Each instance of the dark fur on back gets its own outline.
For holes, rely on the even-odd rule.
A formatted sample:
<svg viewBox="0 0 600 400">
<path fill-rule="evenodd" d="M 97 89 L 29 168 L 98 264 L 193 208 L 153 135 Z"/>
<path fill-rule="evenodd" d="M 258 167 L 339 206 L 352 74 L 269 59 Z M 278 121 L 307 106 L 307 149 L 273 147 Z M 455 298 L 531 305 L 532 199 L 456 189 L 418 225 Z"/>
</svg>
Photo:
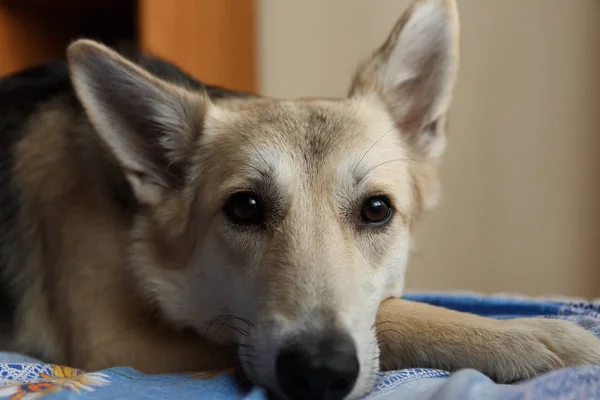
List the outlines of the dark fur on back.
<svg viewBox="0 0 600 400">
<path fill-rule="evenodd" d="M 21 231 L 19 217 L 20 211 L 20 196 L 14 180 L 14 148 L 27 132 L 27 125 L 39 112 L 44 105 L 57 100 L 72 113 L 87 124 L 83 109 L 75 95 L 70 78 L 67 62 L 61 61 L 32 68 L 4 77 L 0 81 L 0 345 L 4 337 L 12 328 L 17 302 L 20 294 L 15 292 L 13 283 L 22 272 L 27 252 L 27 234 Z M 236 96 L 247 96 L 251 94 L 232 91 L 197 81 L 175 66 L 156 58 L 145 55 L 129 48 L 121 53 L 156 76 L 181 86 L 195 90 L 205 89 L 213 100 Z M 123 207 L 135 207 L 135 201 L 123 178 L 108 182 L 114 195 L 113 199 Z M 95 142 L 98 138 L 84 138 L 79 141 Z M 106 151 L 105 156 L 111 158 Z"/>
</svg>

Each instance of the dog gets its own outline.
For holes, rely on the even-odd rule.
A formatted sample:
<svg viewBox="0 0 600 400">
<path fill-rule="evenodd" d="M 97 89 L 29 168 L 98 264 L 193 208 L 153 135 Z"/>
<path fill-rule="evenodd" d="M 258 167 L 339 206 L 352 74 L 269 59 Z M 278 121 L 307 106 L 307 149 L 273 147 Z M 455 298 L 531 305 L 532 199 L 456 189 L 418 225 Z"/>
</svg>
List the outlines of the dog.
<svg viewBox="0 0 600 400">
<path fill-rule="evenodd" d="M 417 0 L 398 21 L 387 40 L 359 66 L 345 98 L 277 100 L 200 83 L 166 62 L 144 55 L 120 53 L 92 40 L 80 39 L 68 46 L 66 61 L 25 70 L 0 80 L 0 194 L 1 350 L 25 353 L 47 361 L 92 370 L 127 364 L 149 374 L 240 367 L 247 378 L 282 399 L 356 399 L 371 390 L 377 371 L 413 366 L 446 369 L 476 368 L 499 382 L 512 382 L 569 365 L 600 364 L 600 340 L 571 322 L 541 319 L 495 320 L 400 299 L 409 255 L 411 231 L 420 214 L 435 205 L 440 190 L 436 172 L 445 146 L 447 115 L 458 68 L 459 24 L 455 0 Z"/>
</svg>

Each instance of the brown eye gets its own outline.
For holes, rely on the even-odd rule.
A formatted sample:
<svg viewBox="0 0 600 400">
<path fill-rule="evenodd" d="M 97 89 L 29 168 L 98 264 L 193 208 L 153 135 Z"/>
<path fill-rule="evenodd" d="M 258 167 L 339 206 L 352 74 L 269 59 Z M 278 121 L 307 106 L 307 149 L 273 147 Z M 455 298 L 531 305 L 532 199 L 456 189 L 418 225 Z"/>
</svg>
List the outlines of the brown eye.
<svg viewBox="0 0 600 400">
<path fill-rule="evenodd" d="M 388 221 L 392 214 L 392 209 L 387 198 L 382 196 L 375 196 L 367 199 L 363 204 L 361 211 L 361 218 L 364 223 L 371 225 L 381 225 Z"/>
<path fill-rule="evenodd" d="M 253 225 L 262 224 L 264 220 L 263 206 L 258 196 L 252 193 L 240 192 L 234 194 L 230 197 L 225 205 L 224 211 L 231 222 L 241 225 Z"/>
</svg>

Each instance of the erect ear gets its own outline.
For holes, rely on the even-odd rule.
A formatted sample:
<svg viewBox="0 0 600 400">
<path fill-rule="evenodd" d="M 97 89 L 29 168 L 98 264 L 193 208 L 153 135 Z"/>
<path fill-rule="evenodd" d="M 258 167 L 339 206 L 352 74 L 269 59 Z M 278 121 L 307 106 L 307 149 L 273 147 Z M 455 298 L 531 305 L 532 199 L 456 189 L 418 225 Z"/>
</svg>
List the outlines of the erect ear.
<svg viewBox="0 0 600 400">
<path fill-rule="evenodd" d="M 409 136 L 417 148 L 427 156 L 438 156 L 445 142 L 444 133 L 445 124 L 444 117 L 448 108 L 458 67 L 459 28 L 458 15 L 455 0 L 416 0 L 396 24 L 386 42 L 366 61 L 362 64 L 354 78 L 349 95 L 353 96 L 376 95 L 382 99 L 401 131 Z"/>
<path fill-rule="evenodd" d="M 101 44 L 88 40 L 79 40 L 69 46 L 67 54 L 74 88 L 94 127 L 120 163 L 140 202 L 153 204 L 161 200 L 165 190 L 177 188 L 183 184 L 184 170 L 197 135 L 201 132 L 204 112 L 209 105 L 207 97 L 201 94 L 191 92 L 157 78 Z"/>
</svg>

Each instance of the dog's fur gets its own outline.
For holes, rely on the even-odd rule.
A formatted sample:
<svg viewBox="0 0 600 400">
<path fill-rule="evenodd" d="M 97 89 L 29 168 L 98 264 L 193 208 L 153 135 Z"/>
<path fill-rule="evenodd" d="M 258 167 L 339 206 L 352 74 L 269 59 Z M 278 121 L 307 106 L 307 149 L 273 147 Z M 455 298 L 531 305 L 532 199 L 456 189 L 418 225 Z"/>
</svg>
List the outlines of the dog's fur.
<svg viewBox="0 0 600 400">
<path fill-rule="evenodd" d="M 376 370 L 413 366 L 450 369 L 473 367 L 502 382 L 513 381 L 566 365 L 600 363 L 600 340 L 569 322 L 531 319 L 497 321 L 397 299 L 402 293 L 412 226 L 421 211 L 435 204 L 438 194 L 436 169 L 445 144 L 445 119 L 458 66 L 458 17 L 454 0 L 421 0 L 414 3 L 396 25 L 387 41 L 359 67 L 346 98 L 283 101 L 230 91 L 196 82 L 174 67 L 154 58 L 118 54 L 95 42 L 80 40 L 68 48 L 68 64 L 54 64 L 25 71 L 0 80 L 0 287 L 1 343 L 4 348 L 89 370 L 127 364 L 150 373 L 232 367 L 240 363 L 249 379 L 284 397 L 274 372 L 276 353 L 287 343 L 331 334 L 348 335 L 356 347 L 361 372 L 349 398 L 356 398 L 370 389 Z M 238 226 L 227 219 L 223 210 L 229 197 L 239 191 L 255 193 L 265 204 L 265 221 L 257 226 Z M 379 226 L 361 223 L 361 205 L 370 196 L 386 196 L 394 212 L 388 222 Z"/>
</svg>

